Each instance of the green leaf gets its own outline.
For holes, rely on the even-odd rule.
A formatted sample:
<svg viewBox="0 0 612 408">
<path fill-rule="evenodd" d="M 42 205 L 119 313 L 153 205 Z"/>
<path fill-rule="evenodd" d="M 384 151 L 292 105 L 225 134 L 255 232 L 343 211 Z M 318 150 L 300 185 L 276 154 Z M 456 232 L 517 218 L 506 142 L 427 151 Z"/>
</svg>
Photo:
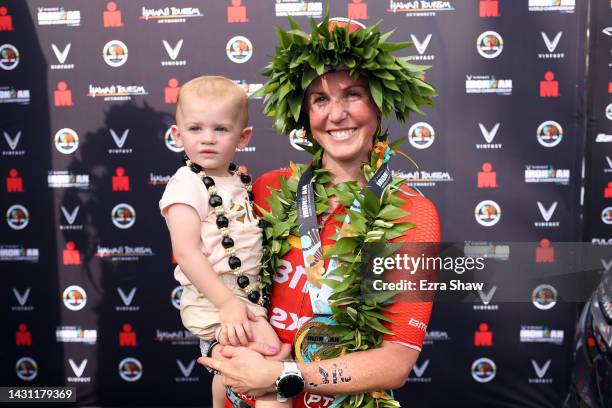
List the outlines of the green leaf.
<svg viewBox="0 0 612 408">
<path fill-rule="evenodd" d="M 382 88 L 381 83 L 379 79 L 374 77 L 370 77 L 369 79 L 368 77 L 369 86 L 373 99 L 377 106 L 380 108 L 382 107 L 383 99 Z"/>
<path fill-rule="evenodd" d="M 347 253 L 351 252 L 358 246 L 359 242 L 355 238 L 347 237 L 343 237 L 335 243 L 331 249 L 326 252 L 325 257 L 330 257 Z"/>
<path fill-rule="evenodd" d="M 395 220 L 406 216 L 409 213 L 402 209 L 393 205 L 387 205 L 379 212 L 378 217 L 379 218 L 386 221 Z"/>
<path fill-rule="evenodd" d="M 364 197 L 362 207 L 365 211 L 367 215 L 371 217 L 375 217 L 379 213 L 380 209 L 380 202 L 377 196 L 368 188 L 364 188 Z"/>
</svg>

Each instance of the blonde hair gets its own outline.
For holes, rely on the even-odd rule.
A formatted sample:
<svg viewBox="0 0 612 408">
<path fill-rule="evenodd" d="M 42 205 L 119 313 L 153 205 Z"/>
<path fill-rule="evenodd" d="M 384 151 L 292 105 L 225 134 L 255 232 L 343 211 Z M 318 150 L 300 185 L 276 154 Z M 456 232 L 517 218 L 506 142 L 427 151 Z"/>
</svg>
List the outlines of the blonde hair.
<svg viewBox="0 0 612 408">
<path fill-rule="evenodd" d="M 230 106 L 236 110 L 236 120 L 242 128 L 246 127 L 248 122 L 248 99 L 244 90 L 238 85 L 232 81 L 222 76 L 200 76 L 187 82 L 180 87 L 176 105 L 176 116 L 178 121 L 178 115 L 181 105 L 181 98 L 190 93 L 200 98 L 212 98 L 221 102 L 229 103 Z"/>
</svg>

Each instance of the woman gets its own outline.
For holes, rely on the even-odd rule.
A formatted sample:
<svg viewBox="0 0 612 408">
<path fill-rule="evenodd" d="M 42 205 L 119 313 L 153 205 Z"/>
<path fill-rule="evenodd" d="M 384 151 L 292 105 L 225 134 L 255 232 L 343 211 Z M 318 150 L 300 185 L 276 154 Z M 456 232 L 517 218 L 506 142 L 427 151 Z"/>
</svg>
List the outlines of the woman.
<svg viewBox="0 0 612 408">
<path fill-rule="evenodd" d="M 266 94 L 266 113 L 274 115 L 277 128 L 282 132 L 303 128 L 312 146 L 313 160 L 309 169 L 292 165 L 290 170 L 269 172 L 258 179 L 254 186 L 256 201 L 265 209 L 264 217 L 274 225 L 265 229 L 271 242 L 266 265 L 274 276 L 270 313 L 272 323 L 283 343 L 296 344 L 297 364 L 266 360 L 263 355 L 275 353 L 261 344 L 250 348 L 226 346 L 213 348 L 212 358 L 202 357 L 199 362 L 224 373 L 227 385 L 239 393 L 256 396 L 271 392 L 293 399 L 293 406 L 330 406 L 331 398 L 319 395 L 338 395 L 334 404 L 391 406 L 392 396 L 384 390 L 402 387 L 418 357 L 431 311 L 431 302 L 395 302 L 384 310 L 370 299 L 359 299 L 359 259 L 364 242 L 437 242 L 440 238 L 438 217 L 434 205 L 398 180 L 392 181 L 386 163 L 395 146 L 389 143 L 380 126 L 381 117 L 394 113 L 399 120 L 404 120 L 410 111 L 420 112 L 418 105 L 430 103 L 435 91 L 418 77 L 423 69 L 389 54 L 409 44 L 392 44 L 374 27 L 366 28 L 347 21 L 329 20 L 328 16 L 308 36 L 291 20 L 292 32 L 279 31 L 280 44 L 273 62 L 263 74 L 271 77 L 261 93 Z M 326 252 L 331 261 L 320 259 L 320 252 Z"/>
</svg>

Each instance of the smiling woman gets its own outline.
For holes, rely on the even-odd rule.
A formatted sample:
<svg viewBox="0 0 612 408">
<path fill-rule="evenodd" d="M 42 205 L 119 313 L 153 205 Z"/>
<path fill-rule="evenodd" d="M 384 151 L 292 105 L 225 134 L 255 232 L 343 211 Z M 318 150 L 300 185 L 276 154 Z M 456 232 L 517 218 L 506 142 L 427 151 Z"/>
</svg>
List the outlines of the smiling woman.
<svg viewBox="0 0 612 408">
<path fill-rule="evenodd" d="M 360 296 L 360 275 L 361 249 L 366 242 L 438 242 L 439 224 L 436 210 L 432 203 L 392 176 L 387 163 L 398 143 L 390 143 L 387 134 L 381 130 L 381 119 L 393 113 L 402 122 L 411 111 L 420 112 L 419 104 L 432 104 L 433 87 L 417 78 L 423 69 L 390 54 L 409 45 L 387 43 L 390 34 L 383 34 L 375 27 L 366 28 L 355 23 L 326 16 L 318 26 L 312 20 L 313 32 L 307 35 L 291 20 L 292 31 L 278 31 L 280 44 L 272 64 L 263 74 L 271 78 L 260 93 L 266 96 L 265 112 L 274 117 L 277 128 L 284 133 L 300 128 L 312 147 L 304 147 L 314 155 L 310 166 L 290 164 L 290 170 L 269 172 L 258 179 L 253 186 L 256 202 L 269 225 L 266 229 L 268 243 L 264 250 L 264 283 L 274 283 L 271 300 L 270 321 L 282 342 L 293 346 L 296 361 L 281 362 L 264 359 L 270 352 L 263 344 L 256 344 L 250 348 L 225 345 L 212 349 L 212 358 L 204 357 L 198 361 L 222 372 L 226 383 L 235 392 L 256 396 L 275 391 L 279 398 L 291 398 L 293 407 L 315 406 L 398 407 L 389 390 L 403 385 L 420 352 L 432 306 L 431 302 L 383 302 Z M 219 340 L 222 345 L 229 342 L 222 335 Z M 233 396 L 235 407 L 240 402 Z"/>
</svg>

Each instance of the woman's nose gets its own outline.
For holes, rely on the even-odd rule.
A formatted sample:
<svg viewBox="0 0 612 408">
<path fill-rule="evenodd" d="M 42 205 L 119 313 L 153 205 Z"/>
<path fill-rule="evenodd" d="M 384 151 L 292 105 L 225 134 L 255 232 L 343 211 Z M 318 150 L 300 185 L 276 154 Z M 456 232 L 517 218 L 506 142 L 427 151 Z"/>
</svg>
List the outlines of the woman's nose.
<svg viewBox="0 0 612 408">
<path fill-rule="evenodd" d="M 341 122 L 347 118 L 348 114 L 344 102 L 340 100 L 333 100 L 330 105 L 329 118 L 330 121 L 336 123 Z"/>
</svg>

